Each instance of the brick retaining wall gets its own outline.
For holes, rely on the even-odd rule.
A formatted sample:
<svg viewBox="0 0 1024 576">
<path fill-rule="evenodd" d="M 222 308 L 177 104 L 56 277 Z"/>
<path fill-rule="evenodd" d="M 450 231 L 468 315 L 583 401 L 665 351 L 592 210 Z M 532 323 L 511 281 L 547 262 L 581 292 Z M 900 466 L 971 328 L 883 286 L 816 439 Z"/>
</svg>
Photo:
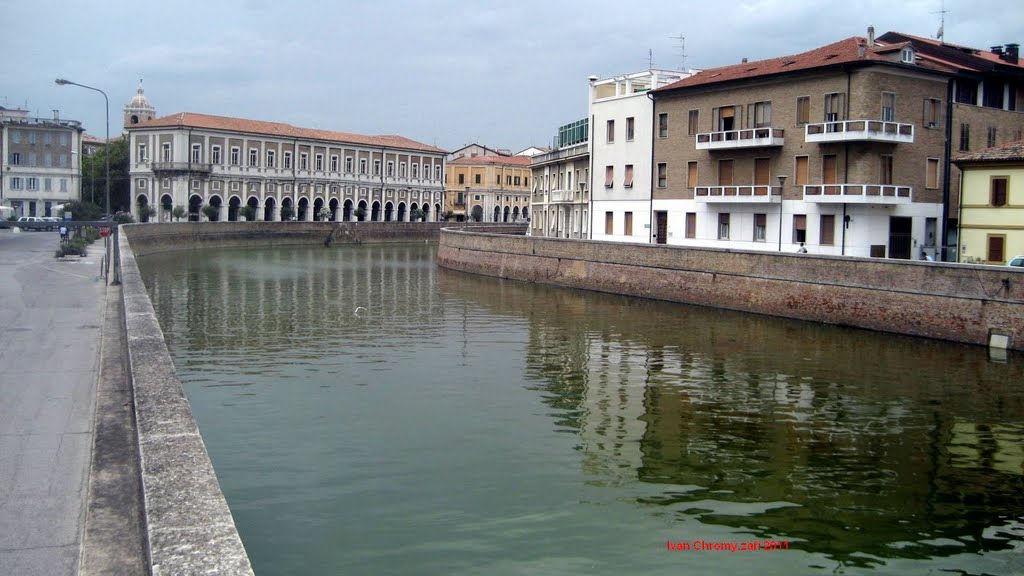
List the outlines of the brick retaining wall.
<svg viewBox="0 0 1024 576">
<path fill-rule="evenodd" d="M 713 249 L 540 238 L 448 229 L 441 231 L 437 260 L 440 266 L 478 274 L 813 321 L 983 345 L 988 345 L 990 332 L 1008 336 L 1010 349 L 1024 350 L 1024 271 L 1005 267 Z"/>
</svg>

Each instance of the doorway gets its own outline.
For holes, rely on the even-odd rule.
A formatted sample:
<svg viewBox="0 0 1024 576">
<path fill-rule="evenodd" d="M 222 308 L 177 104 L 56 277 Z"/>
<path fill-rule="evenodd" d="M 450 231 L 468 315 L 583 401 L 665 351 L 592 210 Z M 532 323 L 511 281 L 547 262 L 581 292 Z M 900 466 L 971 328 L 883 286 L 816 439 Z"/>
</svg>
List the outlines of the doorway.
<svg viewBox="0 0 1024 576">
<path fill-rule="evenodd" d="M 889 258 L 904 259 L 911 259 L 911 244 L 912 218 L 908 217 L 898 217 L 892 216 L 890 220 L 889 245 Z"/>
<path fill-rule="evenodd" d="M 667 211 L 656 211 L 656 231 L 655 240 L 657 244 L 667 244 Z"/>
</svg>

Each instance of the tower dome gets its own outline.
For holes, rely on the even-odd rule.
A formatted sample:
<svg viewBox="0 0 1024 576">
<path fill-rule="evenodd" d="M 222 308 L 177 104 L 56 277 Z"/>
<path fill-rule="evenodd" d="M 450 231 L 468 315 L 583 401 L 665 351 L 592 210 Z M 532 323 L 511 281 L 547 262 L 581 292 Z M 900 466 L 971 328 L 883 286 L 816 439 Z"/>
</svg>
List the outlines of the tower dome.
<svg viewBox="0 0 1024 576">
<path fill-rule="evenodd" d="M 136 93 L 124 108 L 124 126 L 127 127 L 156 117 L 156 111 L 144 93 L 142 85 L 142 80 L 140 79 Z"/>
</svg>

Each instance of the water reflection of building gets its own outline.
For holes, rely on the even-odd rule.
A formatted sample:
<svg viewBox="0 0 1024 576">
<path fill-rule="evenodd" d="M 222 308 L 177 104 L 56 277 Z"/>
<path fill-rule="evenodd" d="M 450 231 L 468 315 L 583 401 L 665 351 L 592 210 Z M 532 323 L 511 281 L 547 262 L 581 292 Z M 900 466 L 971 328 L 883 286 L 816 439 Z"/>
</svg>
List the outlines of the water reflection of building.
<svg viewBox="0 0 1024 576">
<path fill-rule="evenodd" d="M 438 277 L 443 294 L 455 294 L 503 314 L 527 317 L 531 326 L 526 372 L 560 427 L 578 431 L 584 468 L 599 482 L 633 479 L 662 488 L 661 496 L 645 497 L 640 502 L 679 516 L 797 542 L 800 548 L 829 556 L 848 565 L 870 564 L 865 556 L 914 558 L 1007 549 L 1014 542 L 991 538 L 992 529 L 1024 512 L 1024 475 L 1020 471 L 1024 429 L 1024 369 L 1018 364 L 988 364 L 983 350 L 793 321 L 509 282 L 501 283 L 501 299 L 491 298 L 492 279 L 444 271 Z M 946 538 L 957 546 L 933 544 Z"/>
</svg>

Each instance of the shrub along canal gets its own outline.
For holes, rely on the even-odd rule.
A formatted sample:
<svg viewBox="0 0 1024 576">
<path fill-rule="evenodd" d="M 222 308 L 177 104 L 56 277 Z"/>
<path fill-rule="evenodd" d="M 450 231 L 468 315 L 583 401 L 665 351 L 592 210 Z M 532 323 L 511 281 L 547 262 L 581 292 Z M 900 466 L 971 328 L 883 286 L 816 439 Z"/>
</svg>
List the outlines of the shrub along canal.
<svg viewBox="0 0 1024 576">
<path fill-rule="evenodd" d="M 1004 363 L 990 362 L 982 348 L 467 275 L 435 267 L 436 244 L 183 251 L 140 257 L 140 267 L 194 413 L 256 574 L 664 574 L 923 573 L 1016 574 L 1024 570 L 1024 365 L 1018 353 Z"/>
</svg>

